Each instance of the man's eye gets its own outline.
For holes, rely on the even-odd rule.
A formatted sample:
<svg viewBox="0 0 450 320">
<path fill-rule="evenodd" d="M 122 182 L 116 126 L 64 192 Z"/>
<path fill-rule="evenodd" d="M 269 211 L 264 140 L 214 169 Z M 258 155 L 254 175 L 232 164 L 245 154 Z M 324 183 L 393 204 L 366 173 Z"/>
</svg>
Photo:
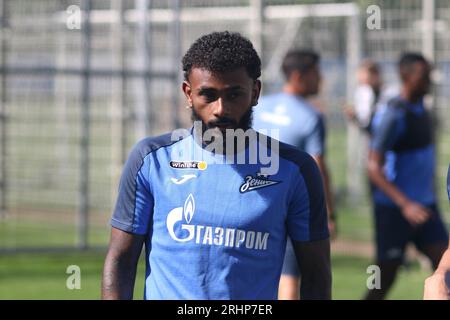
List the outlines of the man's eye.
<svg viewBox="0 0 450 320">
<path fill-rule="evenodd" d="M 212 102 L 216 100 L 216 98 L 217 100 L 216 95 L 209 93 L 203 93 L 202 95 L 204 99 L 208 102 Z"/>
<path fill-rule="evenodd" d="M 229 99 L 232 100 L 237 98 L 241 95 L 240 94 L 239 92 L 232 92 L 234 93 L 230 93 L 228 96 Z"/>
</svg>

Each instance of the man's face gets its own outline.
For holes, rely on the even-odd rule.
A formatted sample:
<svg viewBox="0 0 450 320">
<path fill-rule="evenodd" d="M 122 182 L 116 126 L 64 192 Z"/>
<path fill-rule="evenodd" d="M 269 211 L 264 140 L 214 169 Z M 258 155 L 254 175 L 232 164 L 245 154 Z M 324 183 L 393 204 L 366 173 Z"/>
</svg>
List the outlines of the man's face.
<svg viewBox="0 0 450 320">
<path fill-rule="evenodd" d="M 418 62 L 413 64 L 405 80 L 405 85 L 407 85 L 412 93 L 416 96 L 422 96 L 428 93 L 430 89 L 431 83 L 430 75 L 431 71 L 431 67 L 428 63 Z"/>
<path fill-rule="evenodd" d="M 311 95 L 315 95 L 319 93 L 319 91 L 321 80 L 321 73 L 319 65 L 315 65 L 306 75 L 306 80 L 309 84 L 308 90 Z"/>
<path fill-rule="evenodd" d="M 294 77 L 298 83 L 298 87 L 301 88 L 302 94 L 304 96 L 310 96 L 317 95 L 319 92 L 321 80 L 321 73 L 319 65 L 315 65 L 310 70 L 300 73 L 299 71 Z"/>
<path fill-rule="evenodd" d="M 212 72 L 208 70 L 197 68 L 193 68 L 190 73 L 188 81 L 183 82 L 183 90 L 189 103 L 193 106 L 193 116 L 194 120 L 201 120 L 207 129 L 218 129 L 224 133 L 226 129 L 235 129 L 240 128 L 246 130 L 251 126 L 251 117 L 252 107 L 257 104 L 259 96 L 261 85 L 259 80 L 255 81 L 248 75 L 246 70 L 242 68 L 227 72 L 221 73 Z"/>
<path fill-rule="evenodd" d="M 368 82 L 369 86 L 376 90 L 378 90 L 381 88 L 382 84 L 382 80 L 381 75 L 379 71 L 371 71 L 373 72 L 369 72 L 369 77 Z"/>
</svg>

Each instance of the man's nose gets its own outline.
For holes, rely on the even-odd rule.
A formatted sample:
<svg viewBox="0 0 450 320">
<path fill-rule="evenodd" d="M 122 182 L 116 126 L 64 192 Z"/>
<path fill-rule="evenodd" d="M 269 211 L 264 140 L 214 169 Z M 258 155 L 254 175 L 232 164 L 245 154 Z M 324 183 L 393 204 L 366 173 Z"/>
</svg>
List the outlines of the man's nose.
<svg viewBox="0 0 450 320">
<path fill-rule="evenodd" d="M 214 106 L 214 110 L 213 112 L 216 117 L 222 117 L 226 115 L 227 111 L 225 105 L 225 104 L 222 98 L 219 98 L 215 101 Z"/>
</svg>

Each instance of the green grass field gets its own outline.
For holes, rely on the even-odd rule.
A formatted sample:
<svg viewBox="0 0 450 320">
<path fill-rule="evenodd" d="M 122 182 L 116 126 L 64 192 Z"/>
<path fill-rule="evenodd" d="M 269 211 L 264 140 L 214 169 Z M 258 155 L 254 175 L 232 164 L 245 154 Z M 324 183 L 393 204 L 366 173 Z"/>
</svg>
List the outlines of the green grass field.
<svg viewBox="0 0 450 320">
<path fill-rule="evenodd" d="M 45 254 L 24 254 L 4 255 L 0 257 L 0 299 L 99 299 L 102 268 L 105 252 L 101 251 L 80 252 Z M 333 268 L 333 299 L 360 299 L 364 294 L 368 275 L 365 270 L 371 263 L 368 259 L 364 258 L 334 255 L 332 260 Z M 428 276 L 428 272 L 420 270 L 418 265 L 414 264 L 407 270 L 403 270 L 394 288 L 389 297 L 391 299 L 422 299 L 423 280 Z M 78 265 L 81 270 L 81 289 L 70 290 L 66 288 L 67 277 L 66 270 L 69 265 Z M 143 293 L 144 262 L 141 258 L 138 270 L 134 299 L 142 299 Z"/>
<path fill-rule="evenodd" d="M 78 252 L 71 250 L 64 253 L 32 253 L 0 254 L 0 299 L 99 299 L 101 272 L 105 253 L 101 251 Z M 33 209 L 19 207 L 17 215 L 11 215 L 0 221 L 0 248 L 7 249 L 30 247 L 75 247 L 77 243 L 77 230 L 76 209 L 50 208 L 46 214 L 44 207 L 37 207 L 35 202 Z M 331 133 L 328 142 L 328 160 L 335 190 L 338 195 L 337 204 L 339 238 L 356 243 L 371 243 L 373 236 L 373 228 L 369 202 L 364 198 L 357 207 L 347 203 L 345 193 L 346 175 L 345 130 Z M 349 255 L 333 253 L 333 299 L 360 299 L 364 293 L 368 275 L 365 270 L 371 262 L 367 255 L 356 256 L 349 250 Z M 393 290 L 390 295 L 389 299 L 421 299 L 423 282 L 430 272 L 419 267 L 418 263 L 413 263 L 411 267 L 402 271 Z M 92 221 L 89 231 L 89 244 L 93 246 L 106 246 L 109 235 L 108 220 L 111 212 L 97 208 L 91 215 Z M 446 219 L 450 223 L 450 212 L 448 203 L 445 199 L 444 177 L 450 158 L 449 152 L 440 152 L 439 161 L 439 179 L 441 208 Z M 81 290 L 67 290 L 66 285 L 66 268 L 70 265 L 77 265 L 81 267 L 82 276 Z M 143 290 L 143 263 L 141 262 L 136 283 L 135 298 L 141 298 Z M 442 136 L 440 151 L 450 144 L 450 136 Z M 96 190 L 97 194 L 107 194 L 109 189 L 105 190 L 97 186 Z M 50 190 L 49 196 L 57 199 L 61 194 Z M 20 197 L 27 199 L 29 194 L 25 192 Z M 42 193 L 36 192 L 35 196 L 41 197 Z M 94 197 L 95 202 L 100 200 Z M 44 196 L 42 201 L 46 202 Z"/>
<path fill-rule="evenodd" d="M 90 251 L 84 252 L 70 251 L 66 253 L 30 253 L 0 254 L 0 299 L 98 299 L 99 295 L 102 267 L 105 251 Z M 62 243 L 75 245 L 76 239 L 73 222 L 68 221 L 65 227 L 50 225 L 40 225 L 36 222 L 28 224 L 22 223 L 12 224 L 0 223 L 0 239 L 4 245 L 11 247 L 29 246 L 34 242 L 39 246 L 44 245 L 55 247 Z M 367 276 L 366 269 L 372 263 L 368 255 L 363 256 L 345 255 L 341 253 L 333 253 L 333 299 L 358 299 L 362 297 L 365 291 Z M 373 234 L 373 227 L 369 207 L 353 208 L 343 204 L 339 209 L 339 238 L 358 244 L 367 244 L 371 242 Z M 391 299 L 421 299 L 424 279 L 430 274 L 429 270 L 421 269 L 417 262 L 413 262 L 409 268 L 402 271 L 394 288 L 389 297 Z M 66 285 L 67 274 L 66 270 L 69 265 L 78 265 L 81 269 L 81 290 L 67 290 Z M 109 234 L 108 227 L 96 227 L 91 230 L 90 235 L 91 244 L 106 245 Z M 143 285 L 144 264 L 141 260 L 136 283 L 135 298 L 142 299 Z M 52 232 L 45 233 L 46 228 Z"/>
</svg>

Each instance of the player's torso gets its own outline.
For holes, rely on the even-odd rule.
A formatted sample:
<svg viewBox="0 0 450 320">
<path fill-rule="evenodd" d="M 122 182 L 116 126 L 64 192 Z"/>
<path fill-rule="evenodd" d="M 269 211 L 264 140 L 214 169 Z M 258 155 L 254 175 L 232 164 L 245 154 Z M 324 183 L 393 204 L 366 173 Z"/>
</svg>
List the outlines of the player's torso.
<svg viewBox="0 0 450 320">
<path fill-rule="evenodd" d="M 286 213 L 288 209 L 289 198 L 292 194 L 289 189 L 292 180 L 294 167 L 287 163 L 281 163 L 277 174 L 266 177 L 259 175 L 261 164 L 224 164 L 208 152 L 185 152 L 193 147 L 199 150 L 194 141 L 188 138 L 169 147 L 160 149 L 153 153 L 150 168 L 150 186 L 154 199 L 154 206 L 148 244 L 151 245 L 150 266 L 157 275 L 170 277 L 180 274 L 193 283 L 205 285 L 180 294 L 179 298 L 189 296 L 196 298 L 233 297 L 231 290 L 243 285 L 250 280 L 259 281 L 258 275 L 271 274 L 275 277 L 281 265 L 286 236 Z M 167 259 L 175 254 L 177 259 Z M 211 279 L 215 279 L 215 285 L 211 284 Z M 248 288 L 256 284 L 247 283 Z M 177 288 L 177 292 L 184 289 Z"/>
<path fill-rule="evenodd" d="M 435 167 L 435 151 L 432 139 L 432 126 L 430 117 L 422 103 L 415 105 L 407 105 L 403 104 L 389 106 L 388 112 L 396 112 L 398 133 L 392 148 L 386 154 L 385 169 L 385 173 L 389 180 L 391 181 L 412 199 L 426 205 L 429 205 L 435 202 L 434 181 L 433 179 Z M 390 202 L 385 195 L 380 195 L 380 199 L 385 202 Z"/>
<path fill-rule="evenodd" d="M 408 106 L 398 107 L 399 121 L 402 128 L 401 132 L 397 140 L 392 149 L 397 153 L 420 150 L 429 146 L 432 144 L 432 127 L 431 118 L 429 114 L 422 105 L 418 105 L 413 108 L 409 108 Z"/>
</svg>

